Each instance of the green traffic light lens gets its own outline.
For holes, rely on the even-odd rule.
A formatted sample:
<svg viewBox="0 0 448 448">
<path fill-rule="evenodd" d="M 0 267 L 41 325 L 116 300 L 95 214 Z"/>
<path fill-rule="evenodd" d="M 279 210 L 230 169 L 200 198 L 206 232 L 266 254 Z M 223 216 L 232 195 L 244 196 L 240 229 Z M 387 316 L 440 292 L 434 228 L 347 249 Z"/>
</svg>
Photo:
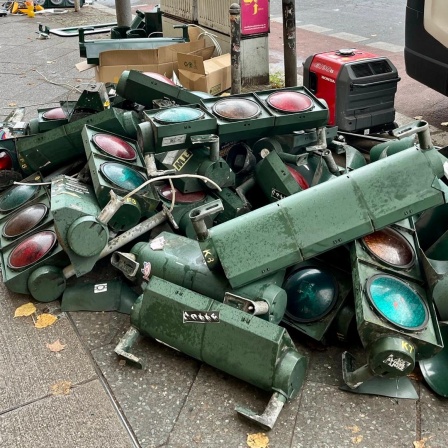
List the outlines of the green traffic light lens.
<svg viewBox="0 0 448 448">
<path fill-rule="evenodd" d="M 287 302 L 286 315 L 293 320 L 297 322 L 304 323 L 314 322 L 321 319 L 331 312 L 337 300 L 338 294 L 338 285 L 335 279 L 330 273 L 324 270 L 316 268 L 304 268 L 295 272 L 289 276 L 283 286 L 287 294 Z"/>
<path fill-rule="evenodd" d="M 122 139 L 118 137 L 113 135 L 105 134 L 98 133 L 93 136 L 92 141 L 99 150 L 106 154 L 118 159 L 128 161 L 133 161 L 137 159 L 137 154 L 135 150 L 129 143 Z"/>
<path fill-rule="evenodd" d="M 46 205 L 39 203 L 24 208 L 9 218 L 5 224 L 2 231 L 4 238 L 15 238 L 24 234 L 31 230 L 43 221 L 48 212 L 48 208 Z"/>
<path fill-rule="evenodd" d="M 14 270 L 24 269 L 36 263 L 50 253 L 57 241 L 56 234 L 51 231 L 43 231 L 32 235 L 25 239 L 12 250 L 8 258 L 8 267 Z"/>
<path fill-rule="evenodd" d="M 146 180 L 144 176 L 136 170 L 122 164 L 113 162 L 105 162 L 100 167 L 100 171 L 103 176 L 111 183 L 127 191 L 131 191 L 143 184 Z"/>
<path fill-rule="evenodd" d="M 34 197 L 40 186 L 28 185 L 15 185 L 3 193 L 0 197 L 0 212 L 4 212 L 3 213 L 11 211 L 21 206 Z"/>
<path fill-rule="evenodd" d="M 367 281 L 367 295 L 372 305 L 379 314 L 391 323 L 403 329 L 415 331 L 422 329 L 427 325 L 429 318 L 429 314 L 425 303 L 420 295 L 405 282 L 393 276 L 380 274 L 372 277 Z"/>
<path fill-rule="evenodd" d="M 256 118 L 261 112 L 260 106 L 253 101 L 248 99 L 242 98 L 225 98 L 215 103 L 212 109 L 215 114 L 220 117 L 226 120 L 231 121 L 235 121 Z"/>
<path fill-rule="evenodd" d="M 309 110 L 313 108 L 313 102 L 309 96 L 305 94 L 299 92 L 291 91 L 281 91 L 270 94 L 267 99 L 267 103 L 272 107 L 277 110 L 282 112 L 293 113 L 303 112 Z"/>
<path fill-rule="evenodd" d="M 407 269 L 411 267 L 415 264 L 415 253 L 412 247 L 405 237 L 398 232 L 390 228 L 386 228 L 368 235 L 362 238 L 363 245 L 373 257 L 386 264 L 399 269 Z"/>
<path fill-rule="evenodd" d="M 204 117 L 204 112 L 200 109 L 188 107 L 173 107 L 164 110 L 158 113 L 154 116 L 154 120 L 162 124 L 166 124 L 181 123 L 195 121 Z"/>
</svg>

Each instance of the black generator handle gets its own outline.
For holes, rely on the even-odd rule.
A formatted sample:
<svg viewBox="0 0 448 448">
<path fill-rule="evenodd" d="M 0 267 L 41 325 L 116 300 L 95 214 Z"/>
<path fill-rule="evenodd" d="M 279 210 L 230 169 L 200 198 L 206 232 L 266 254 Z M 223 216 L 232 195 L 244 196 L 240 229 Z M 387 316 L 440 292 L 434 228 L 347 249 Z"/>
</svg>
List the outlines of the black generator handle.
<svg viewBox="0 0 448 448">
<path fill-rule="evenodd" d="M 358 87 L 363 88 L 367 87 L 371 87 L 388 83 L 392 83 L 392 82 L 396 83 L 400 81 L 402 79 L 399 77 L 391 79 L 390 79 L 367 83 L 363 84 L 355 83 L 351 83 L 350 86 L 351 88 Z"/>
</svg>

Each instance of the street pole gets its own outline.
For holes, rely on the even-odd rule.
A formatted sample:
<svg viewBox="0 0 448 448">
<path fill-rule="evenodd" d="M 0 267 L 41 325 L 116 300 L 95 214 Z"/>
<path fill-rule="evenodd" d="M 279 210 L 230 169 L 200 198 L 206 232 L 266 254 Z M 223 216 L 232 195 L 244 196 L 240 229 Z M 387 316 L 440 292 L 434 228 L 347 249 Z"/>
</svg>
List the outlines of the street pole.
<svg viewBox="0 0 448 448">
<path fill-rule="evenodd" d="M 131 6 L 130 0 L 115 0 L 115 4 L 117 21 L 117 26 L 126 26 L 130 27 L 132 21 L 132 17 Z"/>
<path fill-rule="evenodd" d="M 75 12 L 79 12 L 80 10 L 80 0 L 74 0 L 74 10 Z"/>
<path fill-rule="evenodd" d="M 295 0 L 282 0 L 283 24 L 283 34 L 284 56 L 285 84 L 286 87 L 290 87 L 297 86 L 297 64 L 296 41 L 296 30 L 295 7 Z"/>
<path fill-rule="evenodd" d="M 232 3 L 229 10 L 230 18 L 231 49 L 231 95 L 241 93 L 241 29 L 240 24 L 241 20 L 241 9 L 238 3 Z"/>
</svg>

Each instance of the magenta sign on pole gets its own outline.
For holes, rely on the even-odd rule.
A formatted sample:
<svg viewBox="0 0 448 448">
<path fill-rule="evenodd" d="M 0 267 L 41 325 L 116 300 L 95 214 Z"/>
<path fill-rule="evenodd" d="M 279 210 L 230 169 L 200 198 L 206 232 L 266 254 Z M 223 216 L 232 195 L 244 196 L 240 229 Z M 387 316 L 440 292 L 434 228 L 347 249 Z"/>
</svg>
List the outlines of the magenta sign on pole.
<svg viewBox="0 0 448 448">
<path fill-rule="evenodd" d="M 249 35 L 269 32 L 269 0 L 243 0 L 240 2 L 241 8 L 241 31 L 242 35 Z"/>
</svg>

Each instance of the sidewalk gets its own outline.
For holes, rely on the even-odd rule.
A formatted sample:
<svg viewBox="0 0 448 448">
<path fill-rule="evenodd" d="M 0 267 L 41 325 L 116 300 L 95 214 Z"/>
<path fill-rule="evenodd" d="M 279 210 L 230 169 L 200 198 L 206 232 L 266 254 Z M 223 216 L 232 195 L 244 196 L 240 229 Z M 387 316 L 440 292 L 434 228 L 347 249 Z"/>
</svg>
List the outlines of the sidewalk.
<svg viewBox="0 0 448 448">
<path fill-rule="evenodd" d="M 51 312 L 59 317 L 55 325 L 36 330 L 31 317 L 13 318 L 15 308 L 30 301 L 29 297 L 12 294 L 1 283 L 0 307 L 0 448 L 99 448 L 154 447 L 179 448 L 247 447 L 247 435 L 262 432 L 259 428 L 238 417 L 234 409 L 237 404 L 262 412 L 270 398 L 269 394 L 212 368 L 152 340 L 142 340 L 133 352 L 146 361 L 148 368 L 139 371 L 118 360 L 113 349 L 129 325 L 129 317 L 118 313 L 60 312 L 59 303 L 34 303 L 39 311 Z M 354 447 L 377 448 L 413 448 L 415 441 L 427 440 L 418 447 L 446 448 L 448 444 L 448 401 L 436 397 L 420 378 L 414 382 L 419 395 L 419 400 L 400 400 L 342 392 L 338 388 L 342 381 L 341 354 L 346 348 L 336 344 L 325 347 L 311 345 L 297 333 L 290 333 L 299 350 L 309 356 L 309 367 L 306 381 L 299 396 L 285 406 L 273 430 L 267 433 L 270 448 L 331 448 Z M 69 89 L 61 84 L 73 85 L 93 80 L 89 71 L 79 73 L 74 66 L 80 61 L 77 38 L 61 38 L 53 36 L 46 40 L 37 39 L 38 21 L 53 28 L 114 21 L 113 11 L 95 6 L 84 6 L 78 18 L 73 11 L 62 17 L 0 17 L 0 80 L 1 84 L 0 121 L 16 106 L 27 106 L 25 120 L 34 119 L 38 108 L 49 107 L 66 98 Z M 447 145 L 448 139 L 441 126 L 440 109 L 446 111 L 447 99 L 406 78 L 401 54 L 384 52 L 397 66 L 402 79 L 396 103 L 399 121 L 405 122 L 416 115 L 430 116 L 436 145 Z M 319 35 L 310 31 L 299 30 L 298 63 L 314 52 L 354 46 L 343 40 Z M 282 24 L 272 22 L 270 38 L 271 63 L 277 67 L 281 64 Z M 117 275 L 105 259 L 88 279 L 94 281 Z M 54 353 L 46 345 L 59 340 L 66 347 Z M 352 353 L 362 357 L 364 352 L 355 346 Z"/>
</svg>

